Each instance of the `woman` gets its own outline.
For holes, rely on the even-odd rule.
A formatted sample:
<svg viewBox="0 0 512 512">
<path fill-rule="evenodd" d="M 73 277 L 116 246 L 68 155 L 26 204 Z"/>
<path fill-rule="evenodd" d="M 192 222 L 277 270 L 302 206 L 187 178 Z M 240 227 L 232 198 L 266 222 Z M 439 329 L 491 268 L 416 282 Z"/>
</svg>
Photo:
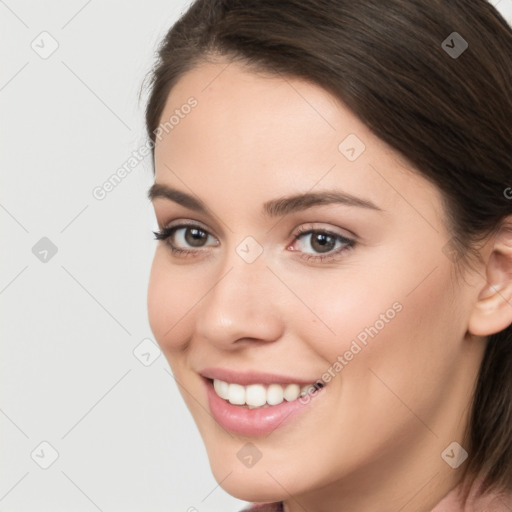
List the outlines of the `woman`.
<svg viewBox="0 0 512 512">
<path fill-rule="evenodd" d="M 250 510 L 393 512 L 511 511 L 512 503 L 512 30 L 492 5 L 482 0 L 237 0 L 197 0 L 163 39 L 151 78 L 146 120 L 155 164 L 155 183 L 149 191 L 160 230 L 148 290 L 148 319 L 204 441 L 215 478 L 233 496 L 252 503 Z"/>
</svg>

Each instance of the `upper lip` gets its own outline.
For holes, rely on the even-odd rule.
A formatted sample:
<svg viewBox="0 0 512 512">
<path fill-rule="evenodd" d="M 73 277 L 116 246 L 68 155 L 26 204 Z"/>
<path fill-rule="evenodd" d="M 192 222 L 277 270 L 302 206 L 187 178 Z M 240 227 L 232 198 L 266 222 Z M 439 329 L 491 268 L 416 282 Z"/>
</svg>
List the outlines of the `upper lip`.
<svg viewBox="0 0 512 512">
<path fill-rule="evenodd" d="M 320 379 L 314 379 L 305 380 L 305 379 L 292 376 L 254 371 L 240 372 L 233 370 L 222 368 L 207 367 L 197 372 L 205 378 L 221 380 L 230 383 L 234 383 L 246 386 L 252 384 L 289 384 L 293 383 L 303 385 L 312 384 Z"/>
</svg>

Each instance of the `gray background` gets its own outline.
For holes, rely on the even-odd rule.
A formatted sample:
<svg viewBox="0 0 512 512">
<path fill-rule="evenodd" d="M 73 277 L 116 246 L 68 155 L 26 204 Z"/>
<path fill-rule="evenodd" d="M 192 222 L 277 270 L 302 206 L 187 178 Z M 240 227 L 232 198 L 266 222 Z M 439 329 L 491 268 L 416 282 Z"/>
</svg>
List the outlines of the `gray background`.
<svg viewBox="0 0 512 512">
<path fill-rule="evenodd" d="M 2 349 L 0 361 L 0 512 L 79 511 L 223 512 L 238 511 L 246 504 L 227 495 L 213 480 L 200 436 L 179 394 L 167 364 L 154 342 L 147 318 L 146 299 L 148 279 L 155 243 L 151 230 L 157 228 L 146 192 L 153 179 L 147 156 L 101 201 L 92 194 L 144 144 L 143 101 L 137 97 L 144 74 L 150 69 L 157 43 L 189 2 L 180 0 L 123 2 L 119 0 L 28 1 L 0 0 L 0 125 L 2 186 L 0 190 L 0 220 L 2 231 L 0 290 Z M 493 2 L 512 24 L 512 0 L 497 0 Z"/>
</svg>

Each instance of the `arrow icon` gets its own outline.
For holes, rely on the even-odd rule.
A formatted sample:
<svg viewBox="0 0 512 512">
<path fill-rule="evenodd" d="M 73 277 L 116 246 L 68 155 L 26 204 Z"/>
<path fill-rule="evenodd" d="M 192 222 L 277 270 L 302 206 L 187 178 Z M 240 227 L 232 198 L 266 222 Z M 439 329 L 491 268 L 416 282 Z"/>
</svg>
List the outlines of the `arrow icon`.
<svg viewBox="0 0 512 512">
<path fill-rule="evenodd" d="M 49 443 L 47 441 L 43 441 L 32 451 L 30 455 L 32 459 L 40 468 L 44 469 L 48 469 L 58 458 L 59 454 L 55 448 Z"/>
<path fill-rule="evenodd" d="M 250 264 L 256 260 L 260 256 L 263 251 L 263 247 L 251 236 L 248 236 L 238 244 L 236 248 L 237 253 L 245 262 Z"/>
<path fill-rule="evenodd" d="M 42 237 L 32 248 L 32 252 L 36 258 L 37 257 L 40 262 L 45 263 L 49 262 L 55 255 L 58 251 L 57 247 L 51 240 L 46 237 Z"/>
<path fill-rule="evenodd" d="M 458 467 L 467 459 L 468 455 L 467 451 L 458 443 L 454 441 L 455 442 L 450 443 L 441 454 L 441 456 L 448 465 L 454 469 Z"/>
<path fill-rule="evenodd" d="M 161 353 L 157 346 L 153 342 L 150 338 L 145 338 L 142 342 L 137 345 L 133 351 L 133 355 L 146 367 L 150 366 L 157 360 Z"/>
<path fill-rule="evenodd" d="M 468 43 L 460 34 L 456 32 L 451 32 L 441 44 L 442 49 L 452 58 L 455 59 L 459 57 L 468 47 Z"/>
<path fill-rule="evenodd" d="M 39 44 L 36 44 L 37 47 L 44 48 L 45 44 L 44 45 L 44 41 L 42 38 L 40 41 L 41 44 L 37 43 Z"/>
<path fill-rule="evenodd" d="M 261 451 L 252 443 L 246 443 L 237 453 L 237 457 L 246 467 L 251 468 L 261 459 L 262 455 Z"/>
<path fill-rule="evenodd" d="M 365 150 L 365 145 L 358 136 L 353 133 L 346 136 L 341 142 L 338 146 L 339 152 L 348 160 L 352 162 L 356 160 Z"/>
</svg>

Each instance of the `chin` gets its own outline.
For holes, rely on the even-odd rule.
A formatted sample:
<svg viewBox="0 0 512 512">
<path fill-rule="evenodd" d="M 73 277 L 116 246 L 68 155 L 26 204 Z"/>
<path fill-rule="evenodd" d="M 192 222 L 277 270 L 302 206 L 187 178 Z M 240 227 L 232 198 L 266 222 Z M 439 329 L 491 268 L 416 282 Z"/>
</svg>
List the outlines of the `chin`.
<svg viewBox="0 0 512 512">
<path fill-rule="evenodd" d="M 285 454 L 273 458 L 270 454 L 264 455 L 253 467 L 245 467 L 237 458 L 238 447 L 232 453 L 225 445 L 223 449 L 214 449 L 208 452 L 211 470 L 215 479 L 227 493 L 238 499 L 250 502 L 277 502 L 286 499 L 291 495 L 295 496 L 307 491 L 319 482 L 305 468 L 301 468 L 294 464 L 292 453 L 288 458 Z M 289 458 L 289 463 L 285 462 Z"/>
<path fill-rule="evenodd" d="M 226 479 L 226 472 L 218 475 L 212 470 L 216 480 L 223 489 L 229 494 L 238 499 L 250 502 L 274 502 L 284 500 L 288 495 L 278 483 L 266 472 L 258 474 L 253 473 L 250 469 L 245 471 L 235 470 Z"/>
</svg>

